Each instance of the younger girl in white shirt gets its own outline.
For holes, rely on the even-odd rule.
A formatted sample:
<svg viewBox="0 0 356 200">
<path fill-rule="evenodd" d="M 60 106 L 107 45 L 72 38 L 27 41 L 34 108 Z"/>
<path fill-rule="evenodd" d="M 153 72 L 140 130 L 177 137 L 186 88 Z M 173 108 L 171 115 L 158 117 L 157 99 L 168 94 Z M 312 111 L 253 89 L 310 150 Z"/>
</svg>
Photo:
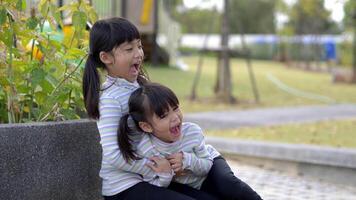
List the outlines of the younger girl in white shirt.
<svg viewBox="0 0 356 200">
<path fill-rule="evenodd" d="M 142 174 L 143 180 L 150 183 L 158 186 L 174 188 L 174 182 L 186 184 L 192 187 L 208 193 L 214 196 L 218 199 L 261 199 L 261 197 L 246 184 L 235 176 L 226 162 L 217 152 L 214 148 L 205 144 L 203 134 L 201 129 L 198 125 L 191 123 L 183 123 L 183 116 L 179 107 L 179 102 L 175 94 L 168 88 L 162 85 L 155 83 L 146 83 L 132 93 L 129 99 L 129 112 L 121 118 L 118 139 L 119 146 L 124 158 L 128 161 L 151 157 L 152 163 L 148 165 L 155 171 L 159 172 L 156 177 L 148 176 Z M 131 129 L 127 122 L 130 116 L 140 130 L 146 133 L 139 144 L 133 149 L 130 143 Z M 208 173 L 212 170 L 213 162 L 219 162 L 218 169 L 212 174 Z M 220 176 L 216 177 L 217 171 Z"/>
</svg>

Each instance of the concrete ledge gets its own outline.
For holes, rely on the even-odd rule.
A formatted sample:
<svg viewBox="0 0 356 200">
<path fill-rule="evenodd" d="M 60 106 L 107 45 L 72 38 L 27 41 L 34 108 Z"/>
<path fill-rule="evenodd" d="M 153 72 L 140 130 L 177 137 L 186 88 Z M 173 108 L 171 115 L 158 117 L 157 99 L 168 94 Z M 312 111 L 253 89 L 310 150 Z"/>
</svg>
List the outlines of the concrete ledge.
<svg viewBox="0 0 356 200">
<path fill-rule="evenodd" d="M 99 137 L 95 122 L 84 121 L 73 121 L 40 123 L 18 124 L 0 125 L 0 199 L 22 199 L 31 200 L 48 199 L 57 200 L 61 199 L 69 200 L 73 199 L 78 200 L 92 200 L 101 199 L 101 181 L 99 175 L 101 156 L 101 148 L 99 142 Z"/>
<path fill-rule="evenodd" d="M 356 149 L 337 148 L 321 147 L 321 146 L 285 144 L 280 143 L 264 142 L 250 141 L 211 137 L 207 137 L 207 143 L 211 144 L 221 152 L 236 159 L 252 164 L 258 165 L 269 168 L 276 169 L 302 175 L 310 176 L 335 183 L 350 184 L 356 186 Z"/>
<path fill-rule="evenodd" d="M 40 199 L 63 200 L 83 200 L 101 200 L 101 182 L 99 174 L 101 159 L 101 150 L 98 131 L 95 123 L 87 120 L 77 120 L 74 121 L 0 125 L 0 199 L 17 199 L 36 200 Z M 309 175 L 329 181 L 356 186 L 356 149 L 338 149 L 315 146 L 301 145 L 295 145 L 261 142 L 243 141 L 239 140 L 208 137 L 206 142 L 211 144 L 226 155 L 241 160 L 246 163 L 255 164 L 274 169 L 278 169 L 298 174 Z"/>
</svg>

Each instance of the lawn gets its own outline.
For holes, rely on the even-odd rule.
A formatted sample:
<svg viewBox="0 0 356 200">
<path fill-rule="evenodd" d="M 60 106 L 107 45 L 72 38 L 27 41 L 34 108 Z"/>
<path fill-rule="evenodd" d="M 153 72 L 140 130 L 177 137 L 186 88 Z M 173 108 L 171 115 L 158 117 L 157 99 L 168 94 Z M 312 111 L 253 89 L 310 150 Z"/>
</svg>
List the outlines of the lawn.
<svg viewBox="0 0 356 200">
<path fill-rule="evenodd" d="M 181 71 L 177 69 L 164 67 L 147 67 L 151 80 L 159 82 L 172 88 L 179 97 L 184 112 L 193 112 L 219 110 L 230 110 L 249 109 L 265 107 L 276 107 L 295 106 L 319 104 L 325 104 L 329 102 L 323 100 L 325 99 L 334 101 L 334 103 L 356 103 L 356 85 L 344 84 L 333 84 L 331 80 L 331 75 L 324 73 L 307 72 L 299 69 L 286 67 L 284 64 L 271 61 L 252 61 L 252 63 L 258 86 L 261 102 L 257 104 L 254 100 L 245 62 L 240 59 L 232 59 L 231 63 L 233 87 L 233 94 L 238 100 L 238 104 L 227 105 L 215 100 L 213 90 L 216 78 L 216 67 L 217 63 L 215 57 L 205 57 L 204 60 L 203 70 L 198 89 L 198 100 L 193 102 L 189 100 L 192 84 L 198 61 L 198 56 L 182 58 L 190 67 L 188 71 Z M 256 140 L 271 141 L 290 143 L 298 143 L 322 145 L 338 147 L 347 147 L 356 148 L 356 128 L 356 119 L 350 120 L 331 121 L 303 124 L 294 124 L 278 126 L 255 128 L 245 128 L 233 130 L 215 131 L 211 131 L 207 132 L 208 135 Z M 280 89 L 277 85 L 267 77 L 272 77 L 292 90 L 298 90 L 292 94 Z M 306 96 L 319 97 L 314 99 L 303 97 L 301 96 Z"/>
<path fill-rule="evenodd" d="M 256 78 L 261 101 L 258 104 L 254 103 L 254 99 L 245 62 L 240 59 L 231 59 L 231 63 L 233 87 L 233 94 L 237 99 L 239 103 L 232 105 L 228 105 L 221 103 L 214 98 L 213 90 L 216 79 L 216 58 L 212 57 L 204 57 L 204 62 L 202 74 L 197 92 L 198 97 L 197 101 L 191 102 L 189 98 L 198 60 L 196 55 L 191 57 L 183 57 L 184 62 L 190 66 L 189 71 L 182 71 L 174 68 L 160 67 L 147 67 L 151 80 L 161 83 L 168 86 L 174 90 L 180 99 L 182 107 L 185 112 L 192 112 L 214 110 L 241 109 L 261 107 L 270 107 L 293 106 L 319 104 L 327 104 L 323 99 L 331 99 L 337 103 L 356 103 L 356 85 L 342 84 L 333 84 L 330 75 L 326 73 L 322 73 L 308 72 L 293 68 L 289 68 L 280 63 L 271 61 L 252 61 L 253 68 Z M 290 88 L 315 96 L 321 96 L 321 98 L 315 99 L 306 98 L 302 96 L 289 93 L 279 89 L 275 83 L 268 79 L 268 76 L 272 76 Z"/>
<path fill-rule="evenodd" d="M 206 131 L 207 135 L 223 137 L 230 137 L 251 140 L 271 141 L 278 142 L 288 143 L 320 145 L 325 146 L 341 147 L 356 148 L 356 140 L 353 138 L 356 138 L 356 119 L 352 119 L 346 120 L 327 121 L 314 123 L 294 124 L 276 126 L 253 128 L 242 128 L 233 130 L 215 131 Z"/>
</svg>

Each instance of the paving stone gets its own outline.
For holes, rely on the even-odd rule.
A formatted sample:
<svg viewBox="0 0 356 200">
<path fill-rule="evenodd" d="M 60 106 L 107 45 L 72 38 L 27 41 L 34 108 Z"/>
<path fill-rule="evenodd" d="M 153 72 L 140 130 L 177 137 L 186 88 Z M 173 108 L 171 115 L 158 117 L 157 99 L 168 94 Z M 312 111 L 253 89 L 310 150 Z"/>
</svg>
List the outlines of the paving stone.
<svg viewBox="0 0 356 200">
<path fill-rule="evenodd" d="M 236 176 L 247 183 L 265 200 L 356 200 L 356 188 L 348 186 L 329 183 L 307 177 L 292 175 L 287 174 L 287 173 L 274 170 L 269 170 L 259 167 L 247 165 L 234 160 L 228 160 L 229 163 Z"/>
</svg>

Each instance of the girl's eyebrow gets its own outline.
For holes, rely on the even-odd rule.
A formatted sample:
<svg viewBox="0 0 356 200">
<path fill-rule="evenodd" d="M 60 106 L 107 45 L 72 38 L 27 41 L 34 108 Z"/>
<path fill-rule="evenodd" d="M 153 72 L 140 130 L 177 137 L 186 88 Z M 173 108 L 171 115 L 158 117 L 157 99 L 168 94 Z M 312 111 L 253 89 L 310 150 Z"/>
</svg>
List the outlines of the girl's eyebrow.
<svg viewBox="0 0 356 200">
<path fill-rule="evenodd" d="M 135 42 L 135 40 L 134 40 L 130 42 L 125 42 L 123 45 L 123 47 L 130 46 L 128 45 L 133 45 Z M 136 43 L 138 44 L 141 44 L 141 40 L 139 39 L 138 38 Z"/>
<path fill-rule="evenodd" d="M 130 42 L 131 44 L 137 42 L 135 43 L 140 44 L 141 43 L 141 39 L 136 39 L 136 41 L 134 40 Z"/>
</svg>

